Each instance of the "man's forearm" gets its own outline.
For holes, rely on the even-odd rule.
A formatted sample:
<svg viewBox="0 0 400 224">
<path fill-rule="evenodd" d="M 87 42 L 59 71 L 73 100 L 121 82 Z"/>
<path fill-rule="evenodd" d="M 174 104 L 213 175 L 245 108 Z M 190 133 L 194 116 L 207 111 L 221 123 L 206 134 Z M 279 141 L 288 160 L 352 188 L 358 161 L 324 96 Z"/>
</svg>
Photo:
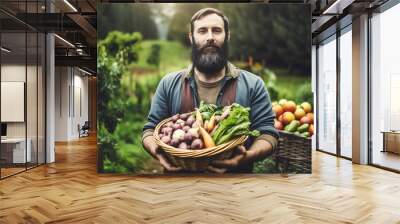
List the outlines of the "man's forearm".
<svg viewBox="0 0 400 224">
<path fill-rule="evenodd" d="M 147 137 L 149 136 L 153 136 L 154 130 L 155 129 L 146 129 L 146 130 L 142 132 L 141 137 L 142 144 L 143 144 L 143 140 Z"/>
<path fill-rule="evenodd" d="M 157 159 L 155 155 L 156 154 L 157 146 L 156 142 L 154 140 L 153 136 L 147 136 L 143 138 L 142 142 L 143 146 L 148 153 L 154 158 Z"/>
<path fill-rule="evenodd" d="M 246 155 L 243 159 L 243 163 L 252 163 L 258 160 L 264 159 L 265 158 L 271 154 L 273 153 L 273 148 L 272 144 L 268 141 L 264 139 L 256 139 L 252 145 L 250 147 L 248 151 L 247 149 Z"/>
</svg>

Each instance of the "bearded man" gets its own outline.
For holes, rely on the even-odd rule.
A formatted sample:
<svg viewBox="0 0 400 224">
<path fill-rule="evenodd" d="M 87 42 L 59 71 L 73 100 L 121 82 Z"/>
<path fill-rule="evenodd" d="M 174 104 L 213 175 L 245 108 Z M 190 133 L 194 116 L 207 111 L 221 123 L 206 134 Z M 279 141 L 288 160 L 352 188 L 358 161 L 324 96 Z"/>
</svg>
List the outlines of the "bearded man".
<svg viewBox="0 0 400 224">
<path fill-rule="evenodd" d="M 249 138 L 243 146 L 239 146 L 232 157 L 224 160 L 213 161 L 208 168 L 209 171 L 218 173 L 231 172 L 251 173 L 255 161 L 263 159 L 272 154 L 277 145 L 278 133 L 274 126 L 274 115 L 269 95 L 261 78 L 249 72 L 237 68 L 228 61 L 228 47 L 230 38 L 229 23 L 228 18 L 219 10 L 212 8 L 204 8 L 195 13 L 191 20 L 189 36 L 192 47 L 192 63 L 187 69 L 169 74 L 163 77 L 158 86 L 152 101 L 151 107 L 148 117 L 148 121 L 143 128 L 142 143 L 145 149 L 164 167 L 167 172 L 177 172 L 183 168 L 173 166 L 168 160 L 155 142 L 153 135 L 156 125 L 164 119 L 179 113 L 184 113 L 192 111 L 199 106 L 200 101 L 221 106 L 229 105 L 235 102 L 245 107 L 250 107 L 250 119 L 251 125 L 250 130 L 258 130 L 262 134 L 256 138 Z"/>
</svg>

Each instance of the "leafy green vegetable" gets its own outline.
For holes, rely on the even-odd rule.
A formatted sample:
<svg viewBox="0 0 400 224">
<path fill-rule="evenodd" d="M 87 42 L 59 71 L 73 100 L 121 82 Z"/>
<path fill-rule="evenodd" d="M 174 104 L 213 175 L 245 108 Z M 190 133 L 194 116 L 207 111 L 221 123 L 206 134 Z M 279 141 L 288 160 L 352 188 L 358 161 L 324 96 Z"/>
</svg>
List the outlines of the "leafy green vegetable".
<svg viewBox="0 0 400 224">
<path fill-rule="evenodd" d="M 207 104 L 203 102 L 205 101 L 201 101 L 200 103 L 199 110 L 202 115 L 203 120 L 210 120 L 210 119 L 213 114 L 218 115 L 222 114 L 222 108 L 217 106 L 213 104 Z"/>
<path fill-rule="evenodd" d="M 214 142 L 218 145 L 227 142 L 237 136 L 243 135 L 247 135 L 256 137 L 260 135 L 259 131 L 255 130 L 254 132 L 249 130 L 250 126 L 250 122 L 249 115 L 250 108 L 246 108 L 236 103 L 231 105 L 231 110 L 228 117 L 220 122 L 218 127 L 212 135 Z"/>
<path fill-rule="evenodd" d="M 217 110 L 218 107 L 216 105 L 212 104 L 207 104 L 203 102 L 205 101 L 201 101 L 200 103 L 199 110 L 201 113 L 204 112 L 208 112 L 212 114 L 213 113 Z"/>
<path fill-rule="evenodd" d="M 208 112 L 202 112 L 201 114 L 204 121 L 206 120 L 210 120 L 210 119 L 212 115 L 212 113 Z"/>
</svg>

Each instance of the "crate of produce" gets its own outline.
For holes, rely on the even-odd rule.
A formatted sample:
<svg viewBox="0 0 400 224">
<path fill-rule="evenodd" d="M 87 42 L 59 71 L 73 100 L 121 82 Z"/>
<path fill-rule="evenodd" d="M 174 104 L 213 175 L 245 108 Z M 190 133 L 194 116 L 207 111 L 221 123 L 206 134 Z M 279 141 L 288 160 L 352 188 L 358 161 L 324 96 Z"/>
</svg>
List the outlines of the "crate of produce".
<svg viewBox="0 0 400 224">
<path fill-rule="evenodd" d="M 275 128 L 280 132 L 280 137 L 277 150 L 276 151 L 276 159 L 279 165 L 283 168 L 283 172 L 307 173 L 311 173 L 311 137 L 314 133 L 314 115 L 312 111 L 312 106 L 309 102 L 304 102 L 298 105 L 293 101 L 284 99 L 282 99 L 277 102 L 273 102 L 273 111 L 275 112 L 276 118 L 274 122 Z"/>
<path fill-rule="evenodd" d="M 279 131 L 280 136 L 278 145 L 278 149 L 276 151 L 276 157 L 277 161 L 282 168 L 284 173 L 311 173 L 311 162 L 312 164 L 311 155 L 311 138 L 309 137 L 307 138 L 300 135 L 284 131 Z"/>
</svg>

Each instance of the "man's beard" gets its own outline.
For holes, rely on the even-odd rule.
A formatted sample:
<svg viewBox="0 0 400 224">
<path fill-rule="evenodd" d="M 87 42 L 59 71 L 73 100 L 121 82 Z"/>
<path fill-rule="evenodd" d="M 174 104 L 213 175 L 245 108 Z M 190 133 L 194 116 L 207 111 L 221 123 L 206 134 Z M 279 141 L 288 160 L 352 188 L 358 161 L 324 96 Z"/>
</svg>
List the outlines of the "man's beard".
<svg viewBox="0 0 400 224">
<path fill-rule="evenodd" d="M 228 49 L 228 45 L 226 39 L 221 47 L 214 44 L 207 44 L 200 49 L 193 37 L 192 42 L 192 60 L 193 64 L 197 69 L 200 72 L 208 76 L 211 76 L 223 69 L 227 65 Z"/>
</svg>

